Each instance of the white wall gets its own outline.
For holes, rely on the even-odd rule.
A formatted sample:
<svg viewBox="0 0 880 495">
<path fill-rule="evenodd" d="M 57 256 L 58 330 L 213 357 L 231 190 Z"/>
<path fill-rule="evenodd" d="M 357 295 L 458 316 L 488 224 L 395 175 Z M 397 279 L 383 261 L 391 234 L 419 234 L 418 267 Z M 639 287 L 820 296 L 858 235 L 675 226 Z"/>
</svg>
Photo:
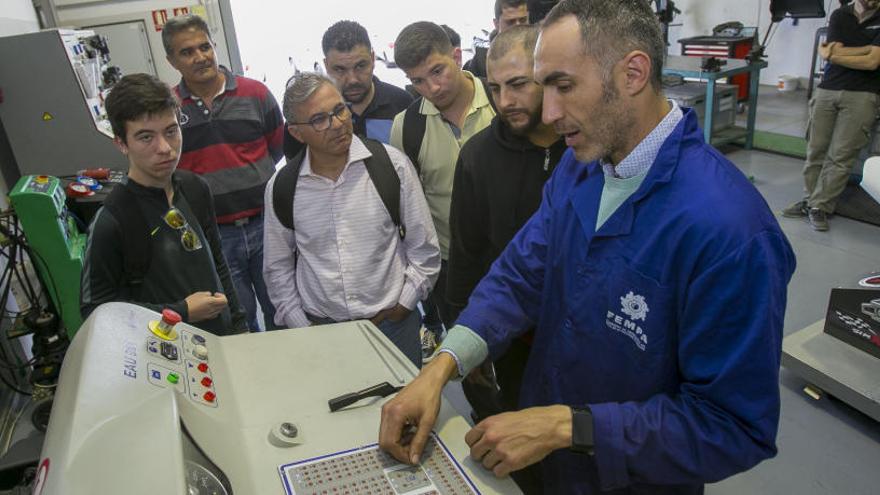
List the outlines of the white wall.
<svg viewBox="0 0 880 495">
<path fill-rule="evenodd" d="M 682 12 L 673 23 L 684 25 L 670 28 L 670 54 L 680 55 L 680 45 L 677 39 L 710 34 L 713 27 L 726 21 L 740 21 L 746 26 L 758 26 L 762 41 L 770 22 L 769 0 L 676 0 L 676 5 Z M 818 28 L 826 25 L 832 11 L 840 6 L 838 0 L 825 0 L 826 19 L 800 19 L 796 27 L 792 19 L 785 19 L 778 26 L 766 52 L 768 68 L 762 71 L 761 84 L 776 85 L 779 75 L 785 74 L 807 79 L 809 72 L 815 33 Z"/>
<path fill-rule="evenodd" d="M 206 9 L 208 23 L 212 37 L 217 44 L 218 61 L 224 65 L 229 66 L 229 59 L 224 39 L 224 35 L 217 2 L 207 0 L 55 0 L 59 25 L 65 27 L 69 26 L 80 28 L 86 26 L 135 21 L 139 20 L 145 23 L 154 64 L 157 70 L 157 76 L 166 83 L 177 84 L 180 79 L 179 73 L 167 62 L 161 39 L 161 31 L 155 31 L 152 10 L 168 9 L 170 15 L 172 8 L 187 7 L 202 4 Z M 114 59 L 113 47 L 111 42 L 111 59 Z"/>
<path fill-rule="evenodd" d="M 285 0 L 231 0 L 243 65 L 248 76 L 264 81 L 278 98 L 283 94 L 284 84 L 296 67 L 302 70 L 311 70 L 314 63 L 322 60 L 320 41 L 324 31 L 335 21 L 346 19 L 354 20 L 364 25 L 370 34 L 374 49 L 379 55 L 384 51 L 393 58 L 392 43 L 401 29 L 411 22 L 422 20 L 448 24 L 461 35 L 463 47 L 470 47 L 473 36 L 492 26 L 494 0 L 447 0 L 441 3 L 420 1 L 376 0 L 361 2 L 350 0 L 320 0 L 316 3 Z M 677 0 L 676 4 L 683 12 L 675 20 L 670 32 L 670 54 L 680 54 L 679 38 L 710 34 L 713 27 L 726 21 L 739 21 L 748 26 L 758 26 L 761 40 L 770 23 L 769 0 Z M 801 19 L 796 27 L 790 18 L 779 24 L 767 50 L 769 67 L 762 72 L 761 83 L 775 85 L 780 74 L 794 75 L 805 79 L 808 75 L 815 31 L 827 23 L 827 19 Z M 387 68 L 377 62 L 376 75 L 402 87 L 407 82 L 401 70 Z M 837 0 L 825 0 L 828 14 L 840 5 Z"/>
<path fill-rule="evenodd" d="M 286 81 L 294 73 L 294 64 L 301 70 L 312 70 L 314 62 L 322 63 L 321 39 L 325 30 L 338 20 L 353 20 L 364 26 L 370 35 L 373 48 L 378 56 L 384 51 L 393 60 L 393 43 L 402 28 L 413 22 L 427 20 L 452 27 L 461 36 L 463 47 L 471 47 L 473 36 L 482 34 L 481 29 L 492 29 L 494 0 L 445 0 L 441 2 L 389 0 L 356 1 L 352 0 L 259 0 L 230 0 L 245 74 L 258 80 L 264 81 L 279 101 L 283 94 Z M 375 74 L 381 79 L 402 87 L 408 82 L 400 69 L 387 69 L 377 60 Z"/>
<path fill-rule="evenodd" d="M 31 0 L 3 0 L 0 10 L 0 36 L 6 36 L 37 31 L 39 29 L 39 25 L 35 10 L 33 7 Z"/>
</svg>

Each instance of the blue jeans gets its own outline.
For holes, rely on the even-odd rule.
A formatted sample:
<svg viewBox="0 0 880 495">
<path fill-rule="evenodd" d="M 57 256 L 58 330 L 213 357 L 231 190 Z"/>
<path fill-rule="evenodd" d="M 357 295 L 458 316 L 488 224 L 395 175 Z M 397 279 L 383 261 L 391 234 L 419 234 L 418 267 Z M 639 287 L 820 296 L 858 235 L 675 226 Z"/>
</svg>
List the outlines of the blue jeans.
<svg viewBox="0 0 880 495">
<path fill-rule="evenodd" d="M 378 325 L 379 330 L 393 343 L 399 348 L 402 352 L 417 368 L 421 368 L 422 363 L 421 346 L 419 331 L 421 327 L 421 314 L 416 307 L 407 317 L 400 321 L 394 322 L 386 319 Z M 311 315 L 307 315 L 310 321 L 316 325 L 338 323 L 330 318 L 315 317 Z"/>
<path fill-rule="evenodd" d="M 248 222 L 242 225 L 228 224 L 218 224 L 223 250 L 238 297 L 247 315 L 248 326 L 252 332 L 277 329 L 274 323 L 274 316 L 275 310 L 269 298 L 264 280 L 262 271 L 263 263 L 263 215 L 250 217 Z M 265 318 L 265 326 L 259 325 L 257 318 L 257 300 Z"/>
</svg>

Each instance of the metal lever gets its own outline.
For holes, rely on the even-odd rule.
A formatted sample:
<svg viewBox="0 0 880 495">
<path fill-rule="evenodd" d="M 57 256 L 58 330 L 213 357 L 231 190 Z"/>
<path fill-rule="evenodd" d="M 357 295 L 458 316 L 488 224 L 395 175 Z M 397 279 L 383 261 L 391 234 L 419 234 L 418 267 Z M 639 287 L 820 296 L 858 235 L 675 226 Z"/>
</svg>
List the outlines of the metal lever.
<svg viewBox="0 0 880 495">
<path fill-rule="evenodd" d="M 368 397 L 386 397 L 401 390 L 404 386 L 394 386 L 387 382 L 384 382 L 360 391 L 346 394 L 340 396 L 329 400 L 328 405 L 331 412 L 335 412 Z"/>
</svg>

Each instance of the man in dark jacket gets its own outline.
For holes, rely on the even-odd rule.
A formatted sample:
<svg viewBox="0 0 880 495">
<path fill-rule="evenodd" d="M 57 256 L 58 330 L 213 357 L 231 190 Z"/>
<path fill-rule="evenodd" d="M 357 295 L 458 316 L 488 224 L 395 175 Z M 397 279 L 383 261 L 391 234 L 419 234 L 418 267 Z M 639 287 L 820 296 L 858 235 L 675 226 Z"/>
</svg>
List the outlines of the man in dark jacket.
<svg viewBox="0 0 880 495">
<path fill-rule="evenodd" d="M 81 310 L 85 318 L 101 303 L 116 301 L 131 302 L 159 312 L 166 308 L 179 312 L 184 321 L 215 334 L 222 335 L 247 331 L 246 315 L 241 308 L 221 247 L 210 190 L 203 179 L 187 171 L 176 171 L 182 148 L 182 141 L 178 118 L 178 104 L 169 87 L 154 77 L 143 73 L 125 76 L 114 88 L 106 100 L 107 113 L 115 135 L 114 142 L 130 161 L 127 182 L 117 185 L 91 225 L 84 260 L 81 295 Z M 125 248 L 133 245 L 145 246 L 145 252 Z M 143 273 L 131 273 L 139 265 Z"/>
<path fill-rule="evenodd" d="M 496 0 L 494 6 L 494 14 L 493 23 L 495 28 L 489 36 L 490 43 L 499 34 L 506 30 L 516 26 L 529 24 L 529 9 L 526 0 Z M 485 78 L 487 75 L 487 56 L 488 48 L 484 43 L 479 46 L 474 46 L 474 56 L 462 67 L 476 76 Z"/>
<path fill-rule="evenodd" d="M 552 127 L 541 122 L 543 89 L 533 78 L 533 54 L 538 35 L 537 26 L 517 26 L 497 35 L 488 52 L 488 84 L 499 112 L 490 126 L 476 135 L 462 148 L 456 168 L 450 216 L 451 240 L 446 297 L 456 316 L 466 305 L 472 291 L 516 233 L 540 206 L 543 186 L 565 150 L 565 144 Z M 490 361 L 480 368 L 483 372 L 474 374 L 462 383 L 464 391 L 478 419 L 516 408 L 523 371 L 529 355 L 531 335 L 515 340 L 504 354 L 493 362 L 500 393 L 496 392 Z M 522 474 L 513 476 L 525 491 L 529 492 Z"/>
</svg>

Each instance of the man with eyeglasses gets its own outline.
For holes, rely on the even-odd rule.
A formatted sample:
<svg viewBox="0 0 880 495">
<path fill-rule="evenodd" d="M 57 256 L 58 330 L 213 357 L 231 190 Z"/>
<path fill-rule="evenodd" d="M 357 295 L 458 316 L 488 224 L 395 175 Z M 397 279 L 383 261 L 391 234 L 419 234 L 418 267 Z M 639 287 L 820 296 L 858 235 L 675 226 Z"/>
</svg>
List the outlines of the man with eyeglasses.
<svg viewBox="0 0 880 495">
<path fill-rule="evenodd" d="M 332 25 L 325 32 L 322 39 L 323 61 L 326 74 L 335 82 L 345 101 L 350 105 L 354 134 L 387 143 L 389 142 L 391 126 L 394 116 L 411 104 L 413 98 L 407 91 L 382 81 L 374 75 L 375 55 L 366 29 L 355 21 L 343 20 Z M 289 160 L 305 146 L 286 132 L 284 138 L 285 155 Z"/>
<path fill-rule="evenodd" d="M 225 255 L 252 330 L 271 329 L 274 312 L 262 276 L 263 191 L 283 153 L 283 122 L 277 103 L 267 87 L 259 81 L 236 75 L 218 64 L 213 43 L 206 22 L 197 15 L 183 15 L 169 20 L 163 27 L 162 38 L 168 61 L 181 75 L 181 80 L 175 89 L 181 101 L 181 126 L 185 145 L 180 158 L 180 168 L 199 174 L 207 181 L 213 193 L 219 229 Z M 264 322 L 258 321 L 257 301 L 264 317 Z"/>
<path fill-rule="evenodd" d="M 84 257 L 81 293 L 81 310 L 85 318 L 100 304 L 113 301 L 131 302 L 159 312 L 169 308 L 179 313 L 183 321 L 218 335 L 247 332 L 246 316 L 239 304 L 235 288 L 223 255 L 210 191 L 205 181 L 195 174 L 177 169 L 182 147 L 182 141 L 178 118 L 178 103 L 170 88 L 152 75 L 134 74 L 124 77 L 112 90 L 106 100 L 107 113 L 115 136 L 114 143 L 129 160 L 128 180 L 116 186 L 93 220 Z"/>
<path fill-rule="evenodd" d="M 264 275 L 276 312 L 276 323 L 290 328 L 369 318 L 418 367 L 421 363 L 419 336 L 420 318 L 415 306 L 431 289 L 439 271 L 440 258 L 436 235 L 419 181 L 411 164 L 400 151 L 378 142 L 353 136 L 352 114 L 333 81 L 317 73 L 299 73 L 289 81 L 284 95 L 283 110 L 289 133 L 307 146 L 305 152 L 279 170 L 268 183 L 265 198 Z M 400 228 L 395 222 L 368 167 L 390 164 L 398 183 Z M 275 187 L 296 191 L 276 203 Z M 291 217 L 290 228 L 282 222 L 281 217 Z M 289 184 L 284 177 L 295 172 Z"/>
</svg>

